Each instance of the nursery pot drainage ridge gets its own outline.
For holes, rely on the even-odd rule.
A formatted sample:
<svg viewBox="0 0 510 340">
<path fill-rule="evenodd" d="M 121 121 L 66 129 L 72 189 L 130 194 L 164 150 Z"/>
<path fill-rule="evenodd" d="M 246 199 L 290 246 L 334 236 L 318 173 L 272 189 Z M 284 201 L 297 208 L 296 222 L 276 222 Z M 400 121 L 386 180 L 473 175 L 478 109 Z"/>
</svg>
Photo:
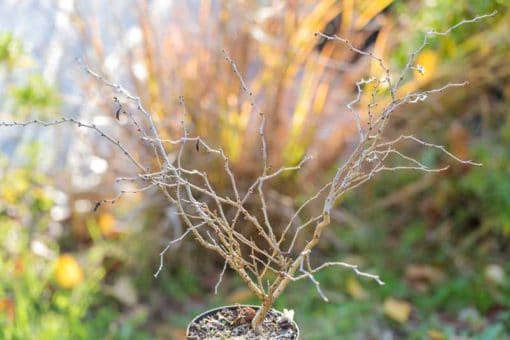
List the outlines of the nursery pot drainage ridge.
<svg viewBox="0 0 510 340">
<path fill-rule="evenodd" d="M 186 334 L 188 340 L 217 339 L 269 339 L 282 339 L 297 340 L 299 337 L 299 329 L 294 321 L 288 316 L 278 311 L 271 309 L 261 325 L 262 332 L 258 334 L 251 328 L 251 321 L 259 308 L 258 306 L 248 305 L 234 305 L 230 306 L 224 306 L 212 309 L 201 314 L 194 318 L 188 326 Z"/>
</svg>

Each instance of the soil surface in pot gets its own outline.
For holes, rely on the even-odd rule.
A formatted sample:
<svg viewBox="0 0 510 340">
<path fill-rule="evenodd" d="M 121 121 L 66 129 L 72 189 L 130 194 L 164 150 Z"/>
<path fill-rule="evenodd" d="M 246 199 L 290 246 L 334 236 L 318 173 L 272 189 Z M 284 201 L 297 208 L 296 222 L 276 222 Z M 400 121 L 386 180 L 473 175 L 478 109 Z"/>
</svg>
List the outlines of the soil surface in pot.
<svg viewBox="0 0 510 340">
<path fill-rule="evenodd" d="M 251 321 L 255 315 L 257 307 L 242 306 L 231 306 L 214 310 L 194 320 L 189 327 L 188 339 L 255 339 L 259 340 L 264 339 L 297 339 L 298 334 L 298 330 L 293 321 L 288 319 L 285 315 L 277 311 L 271 310 L 263 321 L 261 334 L 257 334 L 251 327 Z"/>
</svg>

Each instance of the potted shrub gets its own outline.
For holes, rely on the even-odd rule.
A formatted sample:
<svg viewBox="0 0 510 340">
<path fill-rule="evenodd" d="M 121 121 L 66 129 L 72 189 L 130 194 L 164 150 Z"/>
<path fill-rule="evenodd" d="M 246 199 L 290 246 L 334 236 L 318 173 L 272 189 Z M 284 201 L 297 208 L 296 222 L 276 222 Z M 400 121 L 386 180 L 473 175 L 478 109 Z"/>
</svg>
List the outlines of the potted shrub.
<svg viewBox="0 0 510 340">
<path fill-rule="evenodd" d="M 402 135 L 392 140 L 385 139 L 385 130 L 394 111 L 407 104 L 415 104 L 450 88 L 465 86 L 464 82 L 452 82 L 433 89 L 402 93 L 402 84 L 411 72 L 427 72 L 413 60 L 432 37 L 445 35 L 462 24 L 478 21 L 495 13 L 465 20 L 442 32 L 430 31 L 425 33 L 423 43 L 411 53 L 405 66 L 396 77 L 383 60 L 372 52 L 357 48 L 349 40 L 333 35 L 318 33 L 321 38 L 341 43 L 354 52 L 376 63 L 382 72 L 383 78 L 370 77 L 356 82 L 356 96 L 347 106 L 356 121 L 358 141 L 346 160 L 336 167 L 336 173 L 295 209 L 286 222 L 279 226 L 270 218 L 266 187 L 271 181 L 301 169 L 312 157 L 305 156 L 298 163 L 273 169 L 269 163 L 267 145 L 265 138 L 266 116 L 258 107 L 255 97 L 227 52 L 223 51 L 226 61 L 230 64 L 259 119 L 256 130 L 259 138 L 260 152 L 259 176 L 247 187 L 240 187 L 229 163 L 229 157 L 220 146 L 210 144 L 205 136 L 196 135 L 188 121 L 184 98 L 178 98 L 182 111 L 182 134 L 174 139 L 166 139 L 161 136 L 156 118 L 144 107 L 141 99 L 82 64 L 86 72 L 116 92 L 114 117 L 130 129 L 152 154 L 149 162 L 145 162 L 109 131 L 93 123 L 65 117 L 54 121 L 1 122 L 0 126 L 24 126 L 35 124 L 46 126 L 70 123 L 80 128 L 94 131 L 120 151 L 138 171 L 133 176 L 118 178 L 118 182 L 129 182 L 138 184 L 137 190 L 121 190 L 115 198 L 100 200 L 93 209 L 98 210 L 102 204 L 113 203 L 125 194 L 158 188 L 171 205 L 175 206 L 182 221 L 188 227 L 181 236 L 169 242 L 160 254 L 160 264 L 154 277 L 162 271 L 164 254 L 174 244 L 190 235 L 202 246 L 218 254 L 224 261 L 224 268 L 219 276 L 218 287 L 227 269 L 233 270 L 260 302 L 259 306 L 238 305 L 221 307 L 201 314 L 190 323 L 187 336 L 191 339 L 235 337 L 297 339 L 300 334 L 291 310 L 280 312 L 272 309 L 275 302 L 291 283 L 301 280 L 310 280 L 324 301 L 328 300 L 314 274 L 328 267 L 343 267 L 380 285 L 385 284 L 378 275 L 364 272 L 355 265 L 339 261 L 334 261 L 315 264 L 310 257 L 331 221 L 331 212 L 338 199 L 370 180 L 379 173 L 387 171 L 414 170 L 429 172 L 443 171 L 448 167 L 430 168 L 412 156 L 399 151 L 399 143 L 406 141 L 437 150 L 457 162 L 473 165 L 480 164 L 458 158 L 440 145 L 424 141 L 413 135 Z M 207 165 L 221 168 L 229 189 L 226 193 L 215 189 L 207 171 Z M 203 167 L 189 166 L 190 158 L 204 157 Z M 309 214 L 308 206 L 317 204 L 322 208 L 314 214 Z M 360 104 L 362 97 L 369 100 L 363 108 Z M 391 163 L 392 158 L 398 158 L 401 163 Z"/>
</svg>

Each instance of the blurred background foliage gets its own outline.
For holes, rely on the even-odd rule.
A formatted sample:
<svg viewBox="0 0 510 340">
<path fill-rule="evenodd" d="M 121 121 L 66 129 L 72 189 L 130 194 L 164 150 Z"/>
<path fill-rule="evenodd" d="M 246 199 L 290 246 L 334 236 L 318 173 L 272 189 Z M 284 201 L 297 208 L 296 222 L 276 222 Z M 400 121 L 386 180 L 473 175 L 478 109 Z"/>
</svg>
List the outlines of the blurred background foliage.
<svg viewBox="0 0 510 340">
<path fill-rule="evenodd" d="M 111 9 L 107 18 L 101 1 L 81 2 L 70 8 L 57 1 L 47 1 L 59 28 L 64 21 L 67 35 L 52 35 L 54 42 L 35 48 L 12 32 L 0 32 L 0 80 L 5 94 L 0 103 L 0 120 L 47 118 L 73 114 L 109 126 L 114 114 L 113 95 L 74 64 L 60 64 L 61 77 L 47 70 L 59 48 L 70 38 L 87 64 L 137 93 L 156 115 L 165 137 L 177 134 L 181 118 L 177 95 L 185 95 L 191 129 L 215 145 L 224 145 L 242 185 L 248 185 L 260 169 L 255 114 L 220 49 L 225 48 L 245 75 L 254 97 L 269 118 L 267 132 L 271 165 L 294 164 L 306 153 L 316 157 L 301 173 L 286 177 L 269 188 L 273 219 L 281 219 L 319 183 L 323 182 L 357 139 L 354 121 L 344 106 L 354 98 L 355 83 L 360 77 L 381 76 L 376 64 L 352 54 L 343 45 L 316 39 L 315 31 L 347 37 L 355 44 L 385 57 L 395 70 L 404 66 L 410 51 L 420 44 L 424 29 L 443 30 L 461 20 L 498 10 L 496 17 L 452 31 L 450 35 L 432 41 L 416 58 L 426 72 L 406 77 L 402 92 L 468 79 L 470 85 L 395 113 L 390 135 L 409 134 L 446 145 L 457 156 L 483 163 L 483 167 L 452 166 L 447 172 L 435 174 L 402 173 L 380 176 L 342 201 L 333 215 L 336 224 L 329 230 L 315 259 L 341 259 L 380 274 L 388 284 L 379 288 L 346 272 L 324 271 L 318 278 L 331 303 L 324 303 L 309 283 L 297 283 L 277 303 L 278 308 L 294 308 L 305 339 L 349 338 L 370 339 L 447 339 L 451 338 L 500 339 L 510 335 L 510 246 L 510 122 L 508 111 L 510 96 L 510 14 L 506 1 L 464 1 L 444 0 L 416 1 L 290 1 L 272 5 L 251 1 L 223 2 L 203 1 L 178 3 L 162 11 L 161 1 L 134 1 Z M 196 313 L 220 304 L 256 302 L 237 277 L 227 274 L 217 296 L 212 293 L 223 263 L 188 240 L 175 247 L 165 256 L 165 268 L 158 280 L 153 277 L 163 246 L 183 231 L 175 212 L 154 192 L 128 196 L 93 213 L 94 201 L 116 195 L 115 177 L 129 173 L 120 157 L 101 141 L 82 133 L 66 134 L 65 128 L 55 128 L 53 133 L 25 128 L 0 140 L 4 155 L 0 160 L 0 338 L 13 339 L 99 338 L 116 339 L 182 338 L 186 324 Z M 438 153 L 402 145 L 427 165 L 445 164 Z M 210 173 L 215 186 L 226 188 L 220 166 Z M 147 157 L 145 148 L 121 135 L 141 157 Z M 192 157 L 197 167 L 205 166 L 209 159 Z"/>
</svg>

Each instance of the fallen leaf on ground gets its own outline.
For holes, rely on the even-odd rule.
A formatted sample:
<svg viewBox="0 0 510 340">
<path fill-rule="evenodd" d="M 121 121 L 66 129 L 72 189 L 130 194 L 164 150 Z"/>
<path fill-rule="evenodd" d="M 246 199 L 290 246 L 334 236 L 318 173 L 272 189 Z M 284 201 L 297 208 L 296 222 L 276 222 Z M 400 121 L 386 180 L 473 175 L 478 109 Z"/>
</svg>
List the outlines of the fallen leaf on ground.
<svg viewBox="0 0 510 340">
<path fill-rule="evenodd" d="M 355 278 L 352 277 L 348 279 L 346 286 L 347 291 L 349 295 L 350 295 L 355 299 L 360 300 L 364 300 L 368 298 L 368 294 L 367 293 L 360 284 Z"/>
<path fill-rule="evenodd" d="M 499 265 L 495 264 L 491 264 L 491 265 L 486 266 L 484 272 L 486 280 L 492 283 L 499 284 L 501 284 L 505 282 L 505 273 L 503 268 Z"/>
<path fill-rule="evenodd" d="M 428 331 L 427 334 L 429 340 L 444 340 L 445 338 L 445 336 L 441 332 L 437 330 L 432 329 Z"/>
<path fill-rule="evenodd" d="M 443 272 L 439 269 L 435 267 L 428 265 L 410 265 L 406 267 L 406 271 L 405 275 L 406 279 L 414 290 L 418 291 L 423 292 L 427 291 L 431 284 L 434 284 L 442 281 L 445 276 Z"/>
<path fill-rule="evenodd" d="M 390 318 L 400 323 L 405 323 L 409 318 L 412 309 L 412 305 L 409 302 L 392 298 L 389 298 L 384 301 L 383 308 L 384 314 Z"/>
<path fill-rule="evenodd" d="M 123 276 L 118 278 L 114 284 L 111 288 L 111 294 L 118 300 L 126 305 L 131 306 L 137 303 L 137 294 L 136 290 L 133 286 L 129 277 Z"/>
<path fill-rule="evenodd" d="M 427 281 L 431 283 L 436 283 L 442 281 L 444 277 L 444 273 L 439 269 L 435 267 L 428 265 L 410 265 L 406 267 L 406 279 L 412 281 L 423 280 Z"/>
</svg>

